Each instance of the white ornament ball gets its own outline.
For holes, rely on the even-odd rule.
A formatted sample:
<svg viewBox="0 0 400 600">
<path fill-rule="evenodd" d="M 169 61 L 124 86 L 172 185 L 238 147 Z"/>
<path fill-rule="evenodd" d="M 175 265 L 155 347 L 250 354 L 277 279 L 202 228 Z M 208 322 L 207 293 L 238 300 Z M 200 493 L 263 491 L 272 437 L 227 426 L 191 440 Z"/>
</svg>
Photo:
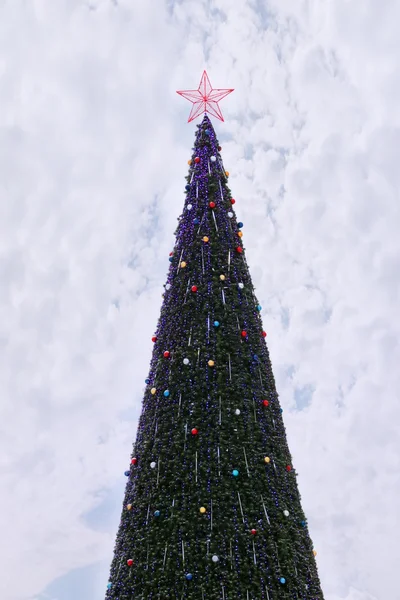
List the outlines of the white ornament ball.
<svg viewBox="0 0 400 600">
<path fill-rule="evenodd" d="M 211 156 L 210 158 L 211 162 L 216 162 L 216 156 Z"/>
<path fill-rule="evenodd" d="M 235 411 L 235 415 L 240 415 L 241 412 L 240 409 L 236 409 Z"/>
<path fill-rule="evenodd" d="M 229 218 L 232 218 L 233 217 L 233 213 L 231 212 L 229 212 L 227 213 Z"/>
<path fill-rule="evenodd" d="M 219 557 L 217 555 L 213 555 L 212 557 L 212 561 L 215 563 L 219 561 Z"/>
<path fill-rule="evenodd" d="M 283 513 L 287 518 L 289 515 L 289 511 L 288 510 L 284 510 Z"/>
<path fill-rule="evenodd" d="M 183 360 L 183 364 L 186 365 L 188 365 L 190 361 L 189 360 L 188 358 L 184 358 Z"/>
<path fill-rule="evenodd" d="M 150 466 L 153 470 L 156 466 L 156 461 L 155 463 L 154 461 L 150 463 Z"/>
<path fill-rule="evenodd" d="M 191 210 L 192 208 L 192 204 L 188 204 L 187 207 L 188 210 Z"/>
<path fill-rule="evenodd" d="M 244 284 L 243 283 L 239 283 L 238 285 L 239 289 L 243 289 L 244 288 Z"/>
<path fill-rule="evenodd" d="M 171 288 L 171 284 L 167 283 L 169 284 L 166 284 L 165 288 L 166 290 L 170 290 Z"/>
</svg>

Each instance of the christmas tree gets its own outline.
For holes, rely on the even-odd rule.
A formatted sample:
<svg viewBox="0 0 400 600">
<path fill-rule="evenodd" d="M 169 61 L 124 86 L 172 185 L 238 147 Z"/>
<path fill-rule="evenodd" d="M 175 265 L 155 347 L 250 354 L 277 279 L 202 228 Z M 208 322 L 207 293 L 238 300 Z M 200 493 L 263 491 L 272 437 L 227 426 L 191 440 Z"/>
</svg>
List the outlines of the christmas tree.
<svg viewBox="0 0 400 600">
<path fill-rule="evenodd" d="M 235 201 L 228 186 L 229 173 L 224 168 L 220 147 L 212 123 L 206 114 L 198 126 L 185 189 L 185 204 L 177 226 L 175 246 L 169 257 L 169 268 L 160 318 L 153 338 L 154 348 L 130 468 L 125 473 L 128 479 L 106 596 L 107 600 L 237 600 L 323 600 L 313 548 L 302 507 L 285 431 L 260 315 L 261 307 L 255 295 L 242 244 L 242 223 L 237 221 L 234 209 Z M 193 107 L 190 120 L 202 110 L 223 118 L 211 94 L 230 90 L 205 90 L 202 104 L 192 99 Z"/>
</svg>

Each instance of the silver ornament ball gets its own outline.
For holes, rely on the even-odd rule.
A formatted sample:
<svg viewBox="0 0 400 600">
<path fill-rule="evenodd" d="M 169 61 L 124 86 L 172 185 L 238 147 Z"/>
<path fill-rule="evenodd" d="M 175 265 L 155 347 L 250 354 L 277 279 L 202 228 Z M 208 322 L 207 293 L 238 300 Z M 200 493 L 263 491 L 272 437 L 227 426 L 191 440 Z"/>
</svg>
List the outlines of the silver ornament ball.
<svg viewBox="0 0 400 600">
<path fill-rule="evenodd" d="M 153 470 L 156 466 L 156 461 L 155 463 L 154 461 L 150 463 L 150 466 Z"/>
</svg>

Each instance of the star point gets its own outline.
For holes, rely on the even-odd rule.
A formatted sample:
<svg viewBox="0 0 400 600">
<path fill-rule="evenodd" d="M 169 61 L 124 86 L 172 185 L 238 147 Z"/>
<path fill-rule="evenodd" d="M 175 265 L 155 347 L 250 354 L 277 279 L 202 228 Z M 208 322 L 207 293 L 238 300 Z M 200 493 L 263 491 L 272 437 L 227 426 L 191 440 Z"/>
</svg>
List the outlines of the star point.
<svg viewBox="0 0 400 600">
<path fill-rule="evenodd" d="M 220 101 L 229 94 L 235 90 L 231 89 L 213 89 L 210 82 L 207 72 L 204 70 L 197 90 L 189 90 L 177 91 L 177 93 L 188 100 L 193 104 L 188 120 L 189 123 L 203 113 L 208 113 L 222 121 L 224 121 L 221 110 L 219 107 L 218 102 Z"/>
</svg>

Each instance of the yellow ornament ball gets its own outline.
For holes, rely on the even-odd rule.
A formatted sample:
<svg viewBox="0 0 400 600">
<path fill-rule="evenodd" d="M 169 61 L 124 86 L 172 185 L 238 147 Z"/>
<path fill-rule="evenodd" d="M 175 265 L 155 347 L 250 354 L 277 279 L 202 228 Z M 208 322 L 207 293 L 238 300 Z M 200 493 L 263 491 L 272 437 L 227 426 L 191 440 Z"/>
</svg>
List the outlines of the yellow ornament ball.
<svg viewBox="0 0 400 600">
<path fill-rule="evenodd" d="M 243 232 L 241 231 L 240 232 L 239 230 L 238 235 L 240 238 L 243 236 Z"/>
<path fill-rule="evenodd" d="M 313 552 L 314 558 L 317 554 L 317 551 L 315 550 L 313 550 Z"/>
<path fill-rule="evenodd" d="M 157 390 L 155 389 L 157 388 L 152 388 L 151 390 L 151 394 L 154 395 L 155 395 Z"/>
<path fill-rule="evenodd" d="M 203 242 L 208 242 L 209 240 L 210 239 L 206 236 L 205 236 L 202 238 Z"/>
<path fill-rule="evenodd" d="M 223 281 L 225 281 L 225 275 L 221 274 L 220 276 L 220 280 Z"/>
<path fill-rule="evenodd" d="M 264 460 L 265 463 L 269 463 L 270 462 L 270 458 L 269 457 L 265 457 Z"/>
<path fill-rule="evenodd" d="M 132 509 L 132 504 L 128 504 L 127 507 L 127 509 L 128 511 Z"/>
<path fill-rule="evenodd" d="M 185 261 L 183 261 L 180 263 L 180 267 L 182 268 L 185 268 L 187 264 Z"/>
<path fill-rule="evenodd" d="M 206 512 L 206 508 L 204 507 L 200 507 L 200 509 L 199 509 L 201 514 L 207 513 Z"/>
<path fill-rule="evenodd" d="M 209 360 L 208 362 L 208 366 L 212 367 L 215 364 L 213 360 Z"/>
<path fill-rule="evenodd" d="M 192 164 L 192 160 L 188 160 L 188 165 L 191 165 Z"/>
<path fill-rule="evenodd" d="M 229 177 L 229 173 L 230 172 L 226 171 L 225 172 L 226 177 Z"/>
</svg>

